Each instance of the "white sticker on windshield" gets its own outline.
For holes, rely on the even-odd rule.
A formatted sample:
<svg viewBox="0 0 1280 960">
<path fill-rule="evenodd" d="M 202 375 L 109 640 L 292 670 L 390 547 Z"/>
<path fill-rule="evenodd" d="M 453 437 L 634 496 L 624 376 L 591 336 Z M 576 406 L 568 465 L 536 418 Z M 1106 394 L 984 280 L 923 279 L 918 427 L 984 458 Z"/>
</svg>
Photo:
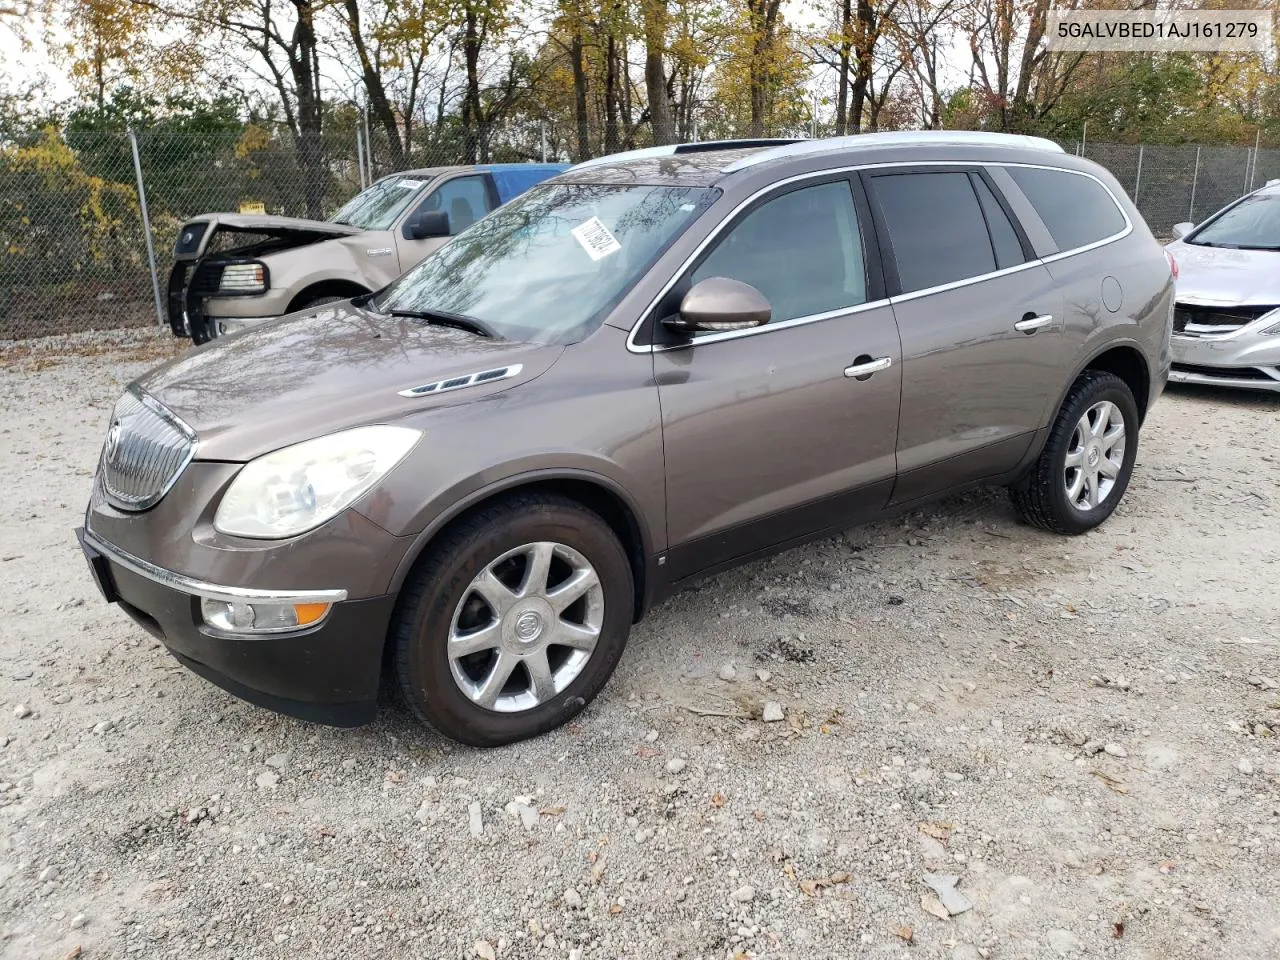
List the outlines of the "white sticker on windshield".
<svg viewBox="0 0 1280 960">
<path fill-rule="evenodd" d="M 571 232 L 593 261 L 597 261 L 620 250 L 622 246 L 601 220 L 594 216 L 577 227 L 572 228 Z"/>
<path fill-rule="evenodd" d="M 429 181 L 404 178 L 394 181 L 394 186 L 401 189 L 415 189 L 424 185 Z"/>
</svg>

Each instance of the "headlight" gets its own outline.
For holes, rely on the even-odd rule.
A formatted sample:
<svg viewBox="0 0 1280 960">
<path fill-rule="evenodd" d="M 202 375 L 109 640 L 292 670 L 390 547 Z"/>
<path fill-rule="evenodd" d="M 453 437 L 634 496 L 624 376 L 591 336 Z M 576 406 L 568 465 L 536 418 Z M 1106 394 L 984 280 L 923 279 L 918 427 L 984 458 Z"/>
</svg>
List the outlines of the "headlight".
<svg viewBox="0 0 1280 960">
<path fill-rule="evenodd" d="M 252 538 L 281 539 L 295 536 L 323 524 L 356 501 L 401 460 L 421 437 L 420 431 L 404 427 L 382 425 L 358 428 L 299 443 L 262 456 L 246 465 L 231 483 L 214 516 L 214 527 L 222 533 Z"/>
<path fill-rule="evenodd" d="M 1276 322 L 1262 331 L 1263 335 L 1280 335 L 1280 322 Z M 1276 308 L 1258 319 L 1263 320 L 1273 320 L 1280 321 L 1280 308 Z"/>
<path fill-rule="evenodd" d="M 265 266 L 260 263 L 237 263 L 227 265 L 223 268 L 219 285 L 220 292 L 237 293 L 264 293 L 267 287 Z"/>
</svg>

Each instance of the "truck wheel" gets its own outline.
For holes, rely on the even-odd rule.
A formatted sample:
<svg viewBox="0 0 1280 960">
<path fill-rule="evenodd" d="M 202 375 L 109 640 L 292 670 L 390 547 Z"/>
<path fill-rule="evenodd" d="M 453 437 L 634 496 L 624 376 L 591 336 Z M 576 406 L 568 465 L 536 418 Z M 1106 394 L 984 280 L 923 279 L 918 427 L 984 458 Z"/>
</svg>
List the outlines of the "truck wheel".
<svg viewBox="0 0 1280 960">
<path fill-rule="evenodd" d="M 1123 496 L 1131 476 L 1138 446 L 1139 416 L 1133 395 L 1127 384 L 1112 373 L 1086 370 L 1074 383 L 1060 409 L 1040 457 L 1020 480 L 1010 487 L 1012 502 L 1024 522 L 1059 534 L 1076 535 L 1094 529 L 1112 514 Z"/>
<path fill-rule="evenodd" d="M 330 295 L 326 295 L 313 298 L 308 300 L 300 305 L 296 310 L 308 310 L 329 304 L 343 302 L 352 298 Z"/>
<path fill-rule="evenodd" d="M 507 744 L 545 733 L 575 717 L 598 694 L 616 667 L 628 638 L 634 605 L 634 582 L 626 553 L 611 529 L 598 515 L 570 499 L 548 494 L 517 495 L 485 508 L 445 533 L 418 565 L 402 589 L 389 640 L 393 644 L 398 687 L 412 712 L 447 736 L 470 745 L 487 747 Z"/>
</svg>

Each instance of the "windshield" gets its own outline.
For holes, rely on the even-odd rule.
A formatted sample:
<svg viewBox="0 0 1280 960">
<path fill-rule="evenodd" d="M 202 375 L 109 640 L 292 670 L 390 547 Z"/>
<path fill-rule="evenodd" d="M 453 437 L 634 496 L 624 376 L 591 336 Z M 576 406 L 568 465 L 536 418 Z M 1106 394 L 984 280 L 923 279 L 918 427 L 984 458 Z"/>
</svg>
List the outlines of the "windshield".
<svg viewBox="0 0 1280 960">
<path fill-rule="evenodd" d="M 437 311 L 479 320 L 505 339 L 546 343 L 570 343 L 582 338 L 720 192 L 712 188 L 579 184 L 540 186 L 472 225 L 393 284 L 377 299 L 376 310 Z"/>
<path fill-rule="evenodd" d="M 1215 246 L 1244 249 L 1280 250 L 1280 194 L 1250 195 L 1201 228 L 1184 242 L 1195 245 Z"/>
<path fill-rule="evenodd" d="M 378 181 L 357 195 L 331 217 L 330 222 L 350 225 L 366 230 L 389 230 L 403 211 L 411 205 L 431 181 L 430 177 L 391 177 Z"/>
</svg>

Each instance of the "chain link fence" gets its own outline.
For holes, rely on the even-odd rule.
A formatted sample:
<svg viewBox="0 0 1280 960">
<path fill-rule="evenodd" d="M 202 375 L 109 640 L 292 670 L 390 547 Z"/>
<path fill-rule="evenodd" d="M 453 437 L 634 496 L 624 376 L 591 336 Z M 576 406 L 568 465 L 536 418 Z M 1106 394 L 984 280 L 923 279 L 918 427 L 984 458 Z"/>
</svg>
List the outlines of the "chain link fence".
<svg viewBox="0 0 1280 960">
<path fill-rule="evenodd" d="M 456 163 L 473 147 L 483 161 L 507 162 L 568 157 L 571 124 L 534 123 L 486 132 L 470 146 L 443 128 L 435 137 L 420 137 L 408 155 L 392 149 L 385 136 L 361 123 L 323 137 L 306 166 L 288 130 L 251 125 L 236 131 L 88 131 L 43 129 L 0 143 L 0 341 L 76 331 L 158 323 L 157 302 L 167 283 L 174 242 L 181 223 L 202 213 L 227 211 L 324 218 L 376 177 L 402 169 Z M 1128 191 L 1157 236 L 1170 237 L 1175 223 L 1200 219 L 1280 173 L 1280 149 L 1212 146 L 1127 145 L 1087 141 L 1062 145 L 1110 169 Z"/>
</svg>

